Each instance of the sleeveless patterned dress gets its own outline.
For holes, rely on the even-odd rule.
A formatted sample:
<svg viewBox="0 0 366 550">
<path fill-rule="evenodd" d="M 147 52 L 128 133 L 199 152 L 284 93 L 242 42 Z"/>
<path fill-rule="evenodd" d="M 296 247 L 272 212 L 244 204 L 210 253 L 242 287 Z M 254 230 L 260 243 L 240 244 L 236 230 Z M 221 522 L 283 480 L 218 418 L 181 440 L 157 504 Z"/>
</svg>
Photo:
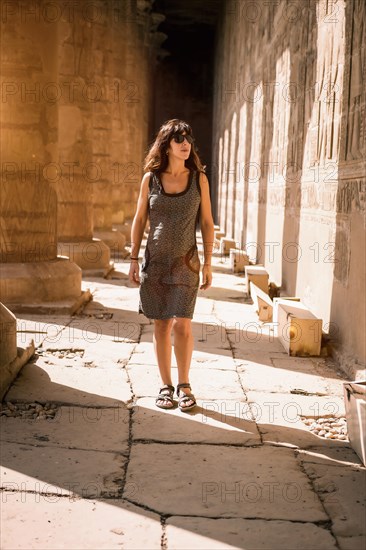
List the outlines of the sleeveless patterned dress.
<svg viewBox="0 0 366 550">
<path fill-rule="evenodd" d="M 152 319 L 166 319 L 177 317 L 193 318 L 199 283 L 200 263 L 196 240 L 196 229 L 199 217 L 201 198 L 199 180 L 199 172 L 190 170 L 188 184 L 185 190 L 179 193 L 166 193 L 161 182 L 160 178 L 156 172 L 151 172 L 149 184 L 148 205 L 148 212 L 150 223 L 150 228 L 140 274 L 140 299 L 138 312 Z"/>
</svg>

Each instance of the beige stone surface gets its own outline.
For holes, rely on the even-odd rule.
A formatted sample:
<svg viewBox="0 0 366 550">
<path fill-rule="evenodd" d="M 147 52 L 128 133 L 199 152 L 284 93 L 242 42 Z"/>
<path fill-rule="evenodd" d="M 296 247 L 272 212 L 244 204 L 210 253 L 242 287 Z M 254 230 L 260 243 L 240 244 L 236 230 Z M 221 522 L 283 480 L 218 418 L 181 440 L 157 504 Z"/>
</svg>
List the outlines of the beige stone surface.
<svg viewBox="0 0 366 550">
<path fill-rule="evenodd" d="M 240 386 L 237 382 L 238 376 L 235 371 L 215 370 L 215 376 L 211 376 L 214 369 L 199 368 L 190 370 L 190 381 L 193 392 L 197 398 L 209 400 L 215 399 L 244 400 L 244 394 Z M 140 396 L 146 395 L 155 397 L 161 385 L 158 367 L 157 365 L 141 364 L 136 365 L 132 364 L 128 364 L 127 370 L 131 381 L 133 390 L 135 395 Z M 173 385 L 177 384 L 177 368 L 172 368 Z"/>
<path fill-rule="evenodd" d="M 62 548 L 76 549 L 81 548 L 116 550 L 122 547 L 133 550 L 137 550 L 160 547 L 161 529 L 159 516 L 148 511 L 137 508 L 128 502 L 118 499 L 75 499 L 68 496 L 58 496 L 5 492 L 3 500 L 4 504 L 2 516 L 2 548 L 7 549 L 17 549 L 32 548 L 36 550 L 58 550 Z M 18 534 L 14 538 L 14 530 Z M 21 522 L 22 529 L 18 529 Z"/>
<path fill-rule="evenodd" d="M 85 318 L 79 318 L 73 319 L 68 328 L 67 332 L 72 334 L 72 337 L 76 339 L 85 340 L 86 344 L 95 344 L 99 342 L 108 340 L 109 345 L 113 346 L 112 342 L 121 343 L 137 343 L 140 335 L 140 327 L 138 323 L 132 320 L 129 321 L 110 319 L 111 313 L 101 313 Z"/>
<path fill-rule="evenodd" d="M 353 464 L 335 463 L 335 461 L 329 460 L 327 456 L 317 457 L 316 461 L 313 461 L 313 457 L 304 452 L 298 457 L 306 473 L 313 482 L 327 512 L 332 519 L 333 526 L 332 527 L 333 532 L 336 536 L 349 537 L 366 537 L 366 524 L 365 520 L 366 506 L 364 495 L 364 491 L 366 480 L 366 473 L 365 468 Z"/>
<path fill-rule="evenodd" d="M 247 417 L 249 408 L 261 434 L 263 442 L 273 444 L 282 444 L 304 448 L 316 446 L 333 447 L 338 447 L 342 448 L 348 446 L 350 442 L 335 440 L 327 440 L 312 433 L 302 421 L 300 416 L 319 417 L 326 415 L 344 415 L 344 403 L 340 398 L 329 396 L 324 397 L 279 393 L 266 393 L 258 391 L 246 391 L 248 402 L 241 407 L 243 416 Z"/>
<path fill-rule="evenodd" d="M 77 405 L 114 407 L 123 402 L 127 402 L 131 397 L 130 387 L 124 370 L 111 369 L 107 377 L 104 369 L 89 369 L 84 367 L 66 366 L 54 366 L 29 364 L 24 367 L 6 395 L 6 400 L 37 401 L 45 402 L 50 401 Z"/>
<path fill-rule="evenodd" d="M 258 391 L 281 392 L 290 392 L 291 390 L 300 389 L 310 392 L 314 392 L 314 386 L 317 393 L 325 395 L 329 392 L 327 382 L 323 377 L 318 374 L 313 363 L 308 358 L 299 363 L 295 360 L 289 361 L 273 358 L 272 365 L 263 365 L 254 361 L 246 361 L 242 362 L 240 377 L 244 388 L 249 390 L 254 388 Z"/>
<path fill-rule="evenodd" d="M 127 474 L 127 482 L 139 484 L 139 492 L 131 499 L 136 503 L 173 515 L 199 515 L 207 517 L 252 517 L 272 519 L 285 519 L 295 521 L 319 521 L 328 519 L 319 500 L 315 498 L 309 481 L 297 464 L 293 451 L 285 448 L 263 447 L 244 448 L 228 446 L 186 445 L 167 445 L 152 443 L 148 445 L 136 443 L 132 448 Z M 175 491 L 169 491 L 173 479 Z M 176 498 L 177 492 L 181 498 Z"/>
<path fill-rule="evenodd" d="M 173 516 L 167 520 L 166 527 L 168 549 L 181 550 L 188 548 L 198 548 L 202 550 L 227 550 L 231 549 L 262 550 L 282 550 L 291 548 L 294 540 L 301 541 L 301 548 L 305 550 L 329 550 L 337 548 L 335 539 L 328 530 L 309 523 L 291 522 L 275 520 L 269 522 L 259 519 L 225 519 L 191 518 Z"/>
<path fill-rule="evenodd" d="M 87 498 L 98 498 L 107 496 L 118 497 L 120 492 L 126 458 L 120 453 L 85 450 L 40 445 L 36 446 L 27 444 L 2 442 L 1 489 L 40 493 L 56 493 L 56 495 L 77 495 Z"/>
<path fill-rule="evenodd" d="M 68 241 L 70 242 L 58 242 L 58 254 L 60 255 L 67 256 L 83 270 L 101 270 L 102 273 L 109 265 L 110 259 L 110 250 L 104 242 L 95 238 L 94 239 L 90 238 L 89 240 L 85 240 L 78 242 Z M 67 211 L 66 215 L 70 215 L 69 211 Z"/>
<path fill-rule="evenodd" d="M 35 345 L 32 339 L 26 346 L 25 348 L 17 348 L 17 355 L 15 359 L 6 365 L 1 366 L 0 381 L 0 399 L 2 400 L 6 394 L 9 388 L 18 375 L 23 366 L 29 362 L 33 356 L 35 352 Z"/>
<path fill-rule="evenodd" d="M 58 408 L 54 418 L 47 419 L 29 420 L 19 417 L 15 418 L 1 416 L 0 421 L 0 428 L 3 441 L 36 446 L 46 444 L 56 448 L 63 448 L 115 452 L 127 454 L 128 449 L 129 427 L 129 410 L 123 406 L 117 406 L 113 408 L 95 408 L 83 406 L 63 406 Z"/>
<path fill-rule="evenodd" d="M 172 442 L 180 443 L 187 440 L 191 443 L 199 443 L 248 445 L 259 445 L 261 441 L 255 422 L 240 416 L 240 403 L 235 402 L 198 400 L 198 407 L 193 411 L 182 416 L 181 412 L 178 408 L 176 399 L 174 409 L 165 412 L 155 406 L 155 399 L 149 398 L 140 398 L 134 407 L 132 437 L 136 440 L 146 440 Z"/>
<path fill-rule="evenodd" d="M 16 318 L 10 310 L 0 303 L 0 332 L 1 336 L 0 347 L 0 368 L 2 368 L 15 359 L 17 355 L 17 344 L 16 329 L 17 323 Z"/>
<path fill-rule="evenodd" d="M 9 262 L 1 266 L 0 294 L 5 305 L 18 304 L 39 304 L 45 302 L 56 302 L 56 301 L 76 299 L 81 295 L 81 271 L 78 266 L 65 257 L 58 257 L 51 260 L 35 262 L 11 263 Z"/>
<path fill-rule="evenodd" d="M 262 324 L 257 319 L 253 320 L 245 321 L 238 320 L 235 328 L 227 330 L 227 339 L 230 343 L 233 349 L 233 354 L 236 359 L 243 359 L 260 353 L 273 354 L 282 354 L 283 358 L 287 356 L 279 340 L 270 330 L 268 326 Z"/>
<path fill-rule="evenodd" d="M 20 418 L 1 417 L 5 477 L 7 488 L 5 506 L 7 517 L 22 517 L 19 501 L 32 528 L 18 539 L 36 547 L 53 548 L 49 533 L 59 537 L 60 544 L 70 546 L 67 532 L 64 537 L 60 530 L 73 513 L 76 522 L 85 506 L 91 506 L 95 519 L 89 529 L 90 536 L 103 537 L 111 549 L 124 539 L 127 548 L 150 547 L 146 540 L 165 540 L 167 548 L 244 548 L 281 548 L 298 546 L 300 538 L 310 548 L 335 548 L 335 537 L 340 548 L 358 548 L 364 534 L 351 535 L 353 516 L 358 523 L 364 509 L 358 493 L 365 470 L 347 441 L 331 441 L 315 436 L 301 420 L 298 415 L 343 414 L 342 378 L 331 358 L 291 358 L 270 343 L 250 352 L 239 340 L 239 352 L 228 347 L 228 336 L 235 342 L 235 323 L 253 322 L 252 303 L 225 300 L 240 277 L 227 273 L 220 279 L 218 308 L 199 315 L 193 322 L 195 341 L 190 380 L 199 405 L 195 410 L 183 414 L 178 408 L 168 411 L 158 409 L 154 402 L 161 383 L 153 349 L 153 323 L 136 313 L 137 289 L 125 285 L 122 279 L 107 281 L 99 277 L 84 279 L 92 288 L 94 297 L 76 317 L 26 314 L 17 321 L 20 339 L 37 338 L 38 352 L 33 362 L 26 365 L 6 396 L 7 401 L 54 403 L 61 405 L 54 420 L 25 421 Z M 94 548 L 94 539 L 86 537 L 83 524 L 74 527 L 75 541 L 85 541 L 85 548 Z M 17 522 L 6 522 L 5 540 L 16 540 Z M 128 321 L 139 324 L 131 341 L 125 337 Z M 121 341 L 114 341 L 116 322 L 126 327 Z M 173 349 L 172 358 L 173 383 L 177 382 L 177 367 Z M 338 492 L 324 492 L 332 481 L 337 484 Z M 271 338 L 270 327 L 260 327 L 267 341 Z M 125 273 L 127 266 L 123 261 L 117 265 L 118 273 Z M 71 483 L 75 488 L 76 500 L 69 497 Z M 81 504 L 79 509 L 63 506 L 69 502 Z M 308 391 L 308 396 L 290 392 L 295 389 Z M 46 504 L 38 509 L 29 498 Z M 202 333 L 207 334 L 207 342 L 199 343 Z M 43 529 L 45 513 L 51 523 Z M 112 512 L 103 520 L 107 504 Z M 330 502 L 339 495 L 341 504 Z M 77 497 L 89 495 L 87 503 Z M 167 514 L 165 527 L 160 514 Z M 108 505 L 102 497 L 109 494 Z M 337 531 L 331 531 L 332 520 Z"/>
</svg>

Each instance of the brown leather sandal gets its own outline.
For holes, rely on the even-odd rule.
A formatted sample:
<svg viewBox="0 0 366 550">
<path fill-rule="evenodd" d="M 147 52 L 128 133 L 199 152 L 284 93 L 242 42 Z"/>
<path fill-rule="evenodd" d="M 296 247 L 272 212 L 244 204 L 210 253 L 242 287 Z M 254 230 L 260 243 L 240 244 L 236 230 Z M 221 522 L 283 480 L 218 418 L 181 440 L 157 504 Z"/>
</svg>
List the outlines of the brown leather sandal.
<svg viewBox="0 0 366 550">
<path fill-rule="evenodd" d="M 188 411 L 192 409 L 197 405 L 195 397 L 193 394 L 186 394 L 182 396 L 179 395 L 180 389 L 183 388 L 187 388 L 191 389 L 191 387 L 189 383 L 182 383 L 177 385 L 178 406 L 181 411 Z M 184 404 L 190 401 L 194 401 L 191 405 L 185 406 Z"/>
<path fill-rule="evenodd" d="M 167 385 L 162 386 L 159 392 L 159 394 L 156 398 L 155 403 L 157 407 L 164 409 L 170 409 L 174 407 L 174 402 L 173 398 L 174 394 L 174 386 L 166 384 Z M 165 401 L 168 403 L 161 405 L 163 404 L 158 404 L 158 401 Z"/>
</svg>

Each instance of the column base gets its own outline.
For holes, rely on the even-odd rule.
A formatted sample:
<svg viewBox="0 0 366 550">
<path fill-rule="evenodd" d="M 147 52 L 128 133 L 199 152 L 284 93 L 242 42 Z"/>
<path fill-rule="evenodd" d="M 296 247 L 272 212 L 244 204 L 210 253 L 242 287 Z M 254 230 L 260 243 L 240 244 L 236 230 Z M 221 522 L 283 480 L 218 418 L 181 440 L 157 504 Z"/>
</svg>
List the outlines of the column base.
<svg viewBox="0 0 366 550">
<path fill-rule="evenodd" d="M 123 235 L 124 235 L 126 239 L 126 243 L 130 243 L 131 239 L 131 234 L 132 220 L 127 220 L 123 223 L 117 224 L 113 224 L 115 229 Z"/>
<path fill-rule="evenodd" d="M 1 302 L 0 304 L 0 365 L 1 369 L 17 357 L 16 318 Z"/>
<path fill-rule="evenodd" d="M 123 224 L 125 219 L 125 215 L 124 210 L 120 209 L 122 210 L 112 212 L 112 224 L 115 225 Z"/>
<path fill-rule="evenodd" d="M 91 270 L 104 271 L 109 267 L 111 254 L 110 249 L 104 242 L 99 239 L 93 238 L 94 239 L 77 242 L 58 242 L 58 254 L 60 255 L 69 257 L 71 261 L 78 265 L 83 270 Z"/>
<path fill-rule="evenodd" d="M 32 339 L 31 342 L 24 348 L 17 348 L 17 354 L 14 360 L 5 365 L 1 366 L 0 377 L 0 401 L 2 401 L 5 395 L 9 389 L 12 383 L 17 377 L 19 372 L 23 366 L 27 364 L 35 352 L 35 345 Z"/>
<path fill-rule="evenodd" d="M 21 263 L 8 263 L 0 265 L 0 294 L 3 303 L 14 311 L 12 304 L 37 304 L 47 302 L 51 302 L 69 300 L 74 300 L 80 297 L 81 293 L 81 282 L 82 272 L 80 268 L 67 257 L 57 257 L 56 259 L 48 261 Z"/>
<path fill-rule="evenodd" d="M 129 255 L 129 251 L 127 251 L 125 247 L 126 243 L 126 238 L 123 234 L 118 231 L 111 229 L 113 230 L 98 230 L 94 231 L 95 237 L 102 240 L 110 249 L 113 259 L 120 258 L 124 258 Z"/>
</svg>

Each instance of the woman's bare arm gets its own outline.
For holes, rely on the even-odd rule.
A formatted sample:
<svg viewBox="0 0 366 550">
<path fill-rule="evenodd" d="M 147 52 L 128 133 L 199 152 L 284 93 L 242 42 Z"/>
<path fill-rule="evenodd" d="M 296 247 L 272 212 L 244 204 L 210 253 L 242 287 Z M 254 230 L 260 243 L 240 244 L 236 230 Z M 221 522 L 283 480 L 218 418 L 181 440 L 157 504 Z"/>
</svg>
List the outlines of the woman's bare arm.
<svg viewBox="0 0 366 550">
<path fill-rule="evenodd" d="M 201 204 L 200 211 L 201 209 L 200 222 L 204 248 L 204 263 L 210 266 L 214 243 L 214 224 L 212 216 L 211 204 L 209 187 L 209 183 L 206 175 L 201 172 L 200 175 L 201 199 Z"/>
<path fill-rule="evenodd" d="M 203 284 L 199 287 L 204 290 L 205 290 L 211 286 L 212 282 L 211 262 L 214 244 L 214 226 L 212 214 L 209 187 L 209 183 L 207 177 L 204 173 L 200 173 L 199 181 L 201 190 L 200 221 L 204 252 L 204 264 L 202 274 Z"/>
<path fill-rule="evenodd" d="M 141 182 L 136 212 L 132 223 L 131 232 L 131 258 L 138 258 L 138 256 L 148 216 L 148 198 L 150 173 L 145 173 Z M 131 263 L 129 273 L 129 280 L 136 285 L 140 285 L 139 264 L 137 260 L 131 260 Z"/>
<path fill-rule="evenodd" d="M 131 229 L 131 257 L 138 257 L 140 247 L 148 216 L 148 195 L 149 187 L 150 173 L 146 173 L 142 178 L 135 216 L 134 216 Z"/>
</svg>

